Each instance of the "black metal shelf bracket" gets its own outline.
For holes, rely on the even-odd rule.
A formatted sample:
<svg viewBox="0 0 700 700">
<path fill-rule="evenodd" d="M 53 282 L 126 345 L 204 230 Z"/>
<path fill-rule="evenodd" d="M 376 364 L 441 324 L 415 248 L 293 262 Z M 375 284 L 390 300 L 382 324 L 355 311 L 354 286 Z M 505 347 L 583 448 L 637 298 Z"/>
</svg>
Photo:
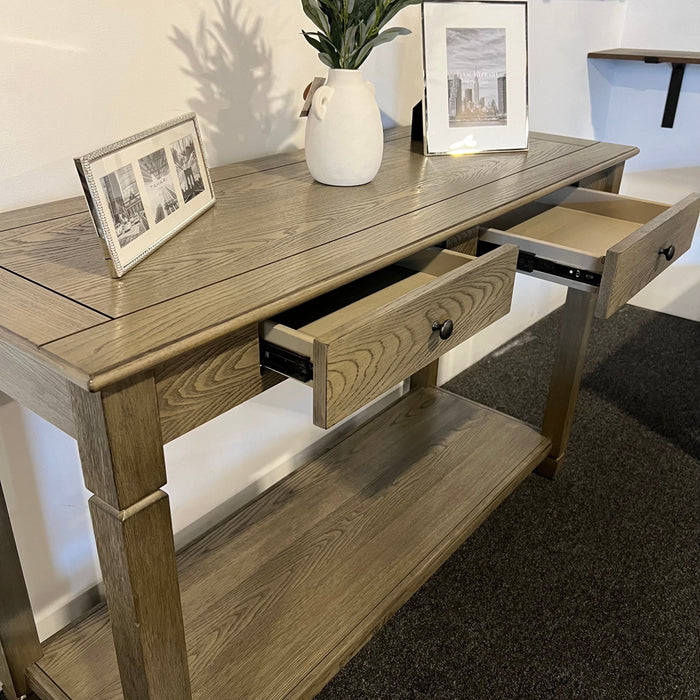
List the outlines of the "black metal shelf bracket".
<svg viewBox="0 0 700 700">
<path fill-rule="evenodd" d="M 668 92 L 662 122 L 662 128 L 673 128 L 686 66 L 686 63 L 672 63 L 672 68 Z M 659 59 L 654 57 L 645 57 L 644 63 L 660 63 Z"/>
</svg>

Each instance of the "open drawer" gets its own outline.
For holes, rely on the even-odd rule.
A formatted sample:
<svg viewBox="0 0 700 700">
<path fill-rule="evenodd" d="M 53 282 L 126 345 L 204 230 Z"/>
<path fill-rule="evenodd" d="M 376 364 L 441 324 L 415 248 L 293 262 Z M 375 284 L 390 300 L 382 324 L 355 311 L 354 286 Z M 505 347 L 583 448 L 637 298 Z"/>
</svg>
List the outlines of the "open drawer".
<svg viewBox="0 0 700 700">
<path fill-rule="evenodd" d="M 598 290 L 596 316 L 608 318 L 690 247 L 700 210 L 700 195 L 694 194 L 671 206 L 583 188 L 567 187 L 490 222 L 479 231 L 479 253 L 490 250 L 504 243 L 513 243 L 520 247 L 518 269 L 536 276 L 582 289 Z"/>
<path fill-rule="evenodd" d="M 314 393 L 314 424 L 324 428 L 330 427 L 507 313 L 510 307 L 518 248 L 508 245 L 479 258 L 436 248 L 428 249 L 285 312 L 261 325 L 261 366 L 312 384 Z"/>
</svg>

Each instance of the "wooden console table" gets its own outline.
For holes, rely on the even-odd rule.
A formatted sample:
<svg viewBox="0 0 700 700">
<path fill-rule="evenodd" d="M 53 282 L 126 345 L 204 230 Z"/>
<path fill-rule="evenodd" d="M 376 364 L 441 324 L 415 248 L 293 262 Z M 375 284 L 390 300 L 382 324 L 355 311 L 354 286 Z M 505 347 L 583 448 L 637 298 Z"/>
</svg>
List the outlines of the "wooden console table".
<svg viewBox="0 0 700 700">
<path fill-rule="evenodd" d="M 608 254 L 599 289 L 573 279 L 543 435 L 516 420 L 436 388 L 437 357 L 508 311 L 518 248 L 488 240 L 489 223 L 571 185 L 616 191 L 625 161 L 638 149 L 533 133 L 529 152 L 427 160 L 411 146 L 406 128 L 388 132 L 383 168 L 373 184 L 349 190 L 314 184 L 299 152 L 214 169 L 217 205 L 122 279 L 110 279 L 82 199 L 71 200 L 0 214 L 0 389 L 78 440 L 108 603 L 40 645 L 4 501 L 0 502 L 0 642 L 17 696 L 32 691 L 45 700 L 168 700 L 307 698 L 319 690 L 377 629 L 524 478 L 547 457 L 544 470 L 551 474 L 561 465 L 569 433 L 591 319 L 597 303 L 608 314 L 667 264 L 653 236 L 675 236 L 678 215 L 688 228 L 695 204 L 643 213 L 655 223 L 632 234 L 642 220 L 608 198 L 594 217 L 629 224 L 618 251 Z M 313 380 L 315 422 L 329 426 L 409 375 L 412 390 L 339 444 L 274 487 L 197 542 L 175 555 L 162 445 L 285 379 L 274 371 L 259 371 L 262 362 Z M 556 216 L 583 216 L 584 205 L 566 200 L 553 210 Z M 493 250 L 473 258 L 476 231 Z M 450 250 L 427 248 L 450 240 Z"/>
</svg>

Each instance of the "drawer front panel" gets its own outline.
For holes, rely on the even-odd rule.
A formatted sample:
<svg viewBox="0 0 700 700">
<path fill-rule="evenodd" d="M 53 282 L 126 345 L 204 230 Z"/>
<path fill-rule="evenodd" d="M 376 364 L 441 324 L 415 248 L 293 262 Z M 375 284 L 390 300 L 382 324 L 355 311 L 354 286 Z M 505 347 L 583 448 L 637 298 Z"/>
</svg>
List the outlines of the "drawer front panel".
<svg viewBox="0 0 700 700">
<path fill-rule="evenodd" d="M 517 254 L 516 246 L 506 245 L 493 252 L 447 273 L 435 281 L 411 292 L 375 310 L 359 322 L 353 322 L 314 339 L 314 422 L 321 427 L 328 428 L 506 314 L 510 309 Z M 442 339 L 438 330 L 433 330 L 433 323 L 444 324 L 449 318 L 454 328 L 448 338 Z"/>
<path fill-rule="evenodd" d="M 608 318 L 651 281 L 672 264 L 690 247 L 700 212 L 700 195 L 692 194 L 680 202 L 642 226 L 607 251 L 596 310 L 596 317 Z M 669 261 L 660 251 L 668 249 L 672 246 L 673 255 Z"/>
</svg>

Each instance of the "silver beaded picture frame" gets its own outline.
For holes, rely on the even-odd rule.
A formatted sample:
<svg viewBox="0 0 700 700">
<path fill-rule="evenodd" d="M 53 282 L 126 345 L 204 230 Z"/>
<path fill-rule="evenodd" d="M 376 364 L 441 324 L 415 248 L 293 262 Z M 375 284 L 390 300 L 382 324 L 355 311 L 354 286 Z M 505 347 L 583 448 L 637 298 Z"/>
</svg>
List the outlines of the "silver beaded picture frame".
<svg viewBox="0 0 700 700">
<path fill-rule="evenodd" d="M 120 277 L 216 203 L 196 114 L 189 113 L 74 159 L 94 225 L 101 240 L 112 277 Z"/>
</svg>

